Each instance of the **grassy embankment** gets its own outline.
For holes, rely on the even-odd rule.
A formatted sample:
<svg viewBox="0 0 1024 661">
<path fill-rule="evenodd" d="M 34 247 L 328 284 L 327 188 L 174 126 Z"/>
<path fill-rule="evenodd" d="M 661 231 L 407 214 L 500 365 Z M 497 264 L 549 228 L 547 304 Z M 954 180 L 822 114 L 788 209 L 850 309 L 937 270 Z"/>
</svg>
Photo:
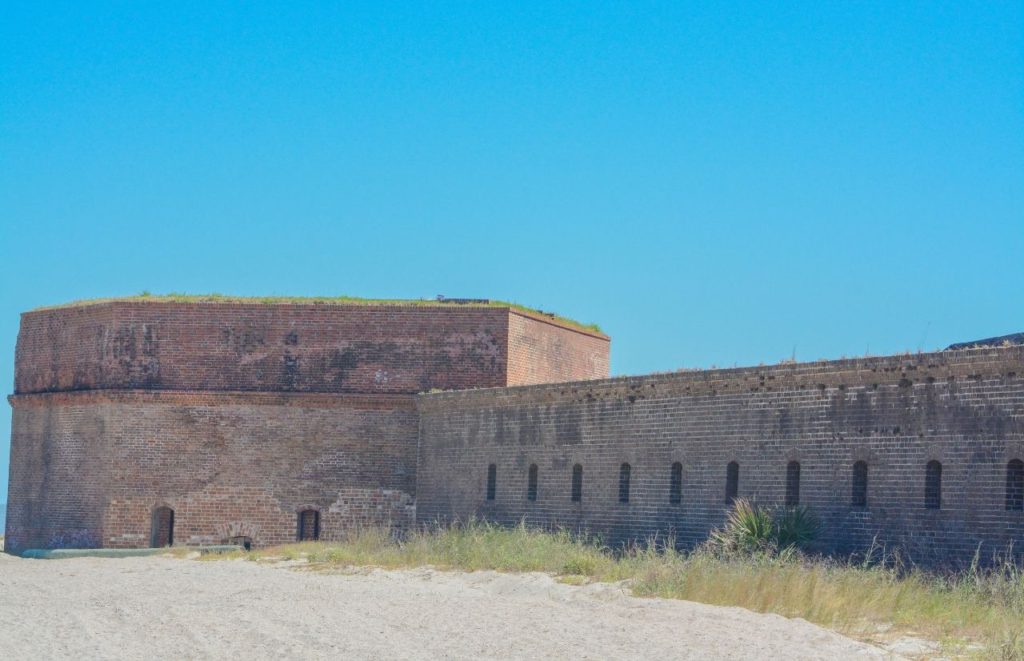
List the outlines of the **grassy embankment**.
<svg viewBox="0 0 1024 661">
<path fill-rule="evenodd" d="M 636 596 L 682 599 L 803 618 L 857 638 L 875 640 L 883 630 L 890 638 L 904 633 L 942 642 L 944 653 L 977 655 L 986 658 L 1024 659 L 1024 576 L 1019 568 L 1007 565 L 999 570 L 979 570 L 945 575 L 881 564 L 853 564 L 803 556 L 795 552 L 724 553 L 710 547 L 690 553 L 673 551 L 670 544 L 652 544 L 623 553 L 613 553 L 593 542 L 562 532 L 544 532 L 521 526 L 512 529 L 476 522 L 463 526 L 415 532 L 398 541 L 384 530 L 366 530 L 342 542 L 294 544 L 258 551 L 217 556 L 269 561 L 285 559 L 305 561 L 313 569 L 367 566 L 386 568 L 434 567 L 445 570 L 537 571 L 550 573 L 569 583 L 626 581 Z"/>
</svg>

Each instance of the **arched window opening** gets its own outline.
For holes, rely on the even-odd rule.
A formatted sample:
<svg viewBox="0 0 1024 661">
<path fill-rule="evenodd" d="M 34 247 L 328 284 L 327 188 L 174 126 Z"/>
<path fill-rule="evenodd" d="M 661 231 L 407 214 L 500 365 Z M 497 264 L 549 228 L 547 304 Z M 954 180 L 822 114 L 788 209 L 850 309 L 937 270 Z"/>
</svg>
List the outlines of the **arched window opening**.
<svg viewBox="0 0 1024 661">
<path fill-rule="evenodd" d="M 853 464 L 852 481 L 851 506 L 857 508 L 866 508 L 867 504 L 867 495 L 868 467 L 866 462 L 862 461 L 858 461 Z"/>
<path fill-rule="evenodd" d="M 490 464 L 488 467 L 486 494 L 486 498 L 489 502 L 495 500 L 496 494 L 496 464 Z"/>
<path fill-rule="evenodd" d="M 927 463 L 926 470 L 925 497 L 925 507 L 928 509 L 941 509 L 941 492 L 942 466 L 940 462 L 933 460 Z"/>
<path fill-rule="evenodd" d="M 628 503 L 630 496 L 630 481 L 631 467 L 629 463 L 624 463 L 620 466 L 619 483 L 619 497 L 618 499 L 620 503 Z"/>
<path fill-rule="evenodd" d="M 298 541 L 314 541 L 319 540 L 320 534 L 320 511 L 313 509 L 306 509 L 298 512 L 297 537 Z"/>
<path fill-rule="evenodd" d="M 173 546 L 174 536 L 174 510 L 169 507 L 163 506 L 153 509 L 151 528 L 151 547 L 158 548 Z"/>
<path fill-rule="evenodd" d="M 680 504 L 682 493 L 682 463 L 676 462 L 671 465 L 670 487 L 669 500 L 670 504 Z"/>
<path fill-rule="evenodd" d="M 581 464 L 576 464 L 573 466 L 571 486 L 571 502 L 581 502 L 582 496 L 583 468 Z"/>
<path fill-rule="evenodd" d="M 1013 459 L 1007 463 L 1006 486 L 1006 510 L 1011 511 L 1024 511 L 1024 461 L 1017 459 Z"/>
<path fill-rule="evenodd" d="M 786 507 L 795 507 L 799 505 L 800 493 L 800 464 L 796 461 L 791 461 L 787 464 L 786 477 L 786 482 L 785 503 Z"/>
<path fill-rule="evenodd" d="M 732 460 L 727 467 L 727 473 L 725 503 L 728 505 L 732 505 L 738 495 L 739 471 L 739 464 Z"/>
<path fill-rule="evenodd" d="M 537 501 L 538 481 L 538 468 L 536 464 L 531 464 L 528 473 L 527 501 Z"/>
</svg>

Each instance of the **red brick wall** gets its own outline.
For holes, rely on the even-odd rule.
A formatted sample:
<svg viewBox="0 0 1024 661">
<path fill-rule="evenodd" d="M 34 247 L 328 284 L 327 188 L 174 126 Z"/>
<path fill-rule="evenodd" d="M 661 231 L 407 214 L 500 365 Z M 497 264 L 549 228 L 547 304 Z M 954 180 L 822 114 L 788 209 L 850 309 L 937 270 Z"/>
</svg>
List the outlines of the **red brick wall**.
<svg viewBox="0 0 1024 661">
<path fill-rule="evenodd" d="M 10 553 L 34 547 L 148 547 L 154 508 L 167 505 L 175 511 L 175 544 L 221 543 L 234 536 L 248 536 L 259 546 L 295 541 L 298 511 L 311 506 L 321 512 L 321 539 L 335 539 L 358 525 L 409 526 L 414 516 L 416 434 L 418 418 L 410 396 L 267 394 L 203 394 L 173 392 L 111 391 L 14 396 L 10 496 L 6 545 Z"/>
<path fill-rule="evenodd" d="M 173 508 L 175 544 L 219 543 L 243 535 L 259 546 L 294 540 L 298 511 L 308 507 L 319 509 L 322 539 L 335 538 L 360 525 L 408 526 L 413 520 L 418 416 L 411 393 L 436 389 L 486 388 L 514 383 L 591 378 L 608 374 L 608 339 L 504 308 L 466 305 L 378 305 L 126 302 L 120 301 L 24 313 L 18 337 L 6 549 L 100 546 L 131 547 L 149 546 L 153 509 L 164 506 Z"/>
<path fill-rule="evenodd" d="M 70 406 L 29 408 L 13 406 L 5 552 L 17 553 L 26 548 L 83 548 L 101 546 L 102 517 L 106 502 L 106 475 L 108 470 L 98 442 L 105 433 L 103 414 L 95 407 Z"/>
<path fill-rule="evenodd" d="M 505 308 L 461 306 L 341 305 L 130 302 L 113 302 L 24 313 L 17 346 L 15 392 L 22 393 L 108 388 L 255 391 L 410 393 L 434 389 L 456 389 L 505 385 L 508 312 Z"/>
<path fill-rule="evenodd" d="M 603 334 L 574 329 L 550 321 L 539 315 L 531 315 L 510 309 L 508 332 L 508 385 L 523 385 L 607 378 L 609 374 L 609 359 L 610 339 Z"/>
</svg>

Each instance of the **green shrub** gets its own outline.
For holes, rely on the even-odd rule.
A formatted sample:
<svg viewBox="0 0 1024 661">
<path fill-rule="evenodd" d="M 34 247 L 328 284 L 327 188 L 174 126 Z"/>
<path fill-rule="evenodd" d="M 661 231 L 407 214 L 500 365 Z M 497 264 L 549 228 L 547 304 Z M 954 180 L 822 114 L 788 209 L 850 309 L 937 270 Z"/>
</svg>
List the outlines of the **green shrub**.
<svg viewBox="0 0 1024 661">
<path fill-rule="evenodd" d="M 754 504 L 745 499 L 736 499 L 729 513 L 724 528 L 712 531 L 710 539 L 713 545 L 726 552 L 770 552 L 776 549 L 775 526 L 770 511 Z"/>
<path fill-rule="evenodd" d="M 797 506 L 778 509 L 775 513 L 775 529 L 778 546 L 783 549 L 791 547 L 802 548 L 814 541 L 817 537 L 821 529 L 820 519 L 808 508 L 804 506 Z"/>
<path fill-rule="evenodd" d="M 820 520 L 807 507 L 763 507 L 741 498 L 734 501 L 733 508 L 729 511 L 725 525 L 720 529 L 712 531 L 709 541 L 709 549 L 729 554 L 735 553 L 775 555 L 788 550 L 804 548 L 816 538 L 820 530 Z"/>
<path fill-rule="evenodd" d="M 569 558 L 566 562 L 562 569 L 562 573 L 576 575 L 591 576 L 596 572 L 598 563 L 595 558 L 589 555 L 577 555 Z"/>
</svg>

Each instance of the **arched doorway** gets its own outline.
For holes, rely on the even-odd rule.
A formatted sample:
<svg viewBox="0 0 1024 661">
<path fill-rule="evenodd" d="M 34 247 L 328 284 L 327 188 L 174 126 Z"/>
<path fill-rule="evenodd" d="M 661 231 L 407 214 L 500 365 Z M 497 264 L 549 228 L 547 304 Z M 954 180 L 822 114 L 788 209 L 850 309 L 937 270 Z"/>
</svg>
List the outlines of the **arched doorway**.
<svg viewBox="0 0 1024 661">
<path fill-rule="evenodd" d="M 151 547 L 158 548 L 173 546 L 174 536 L 174 510 L 166 506 L 161 506 L 153 509 L 151 531 Z"/>
<path fill-rule="evenodd" d="M 252 550 L 253 543 L 251 537 L 247 536 L 243 536 L 233 536 L 228 539 L 228 544 L 239 546 L 246 551 Z"/>
<path fill-rule="evenodd" d="M 297 537 L 298 541 L 315 541 L 319 539 L 320 533 L 320 511 L 313 509 L 306 509 L 298 512 L 297 533 Z"/>
</svg>

